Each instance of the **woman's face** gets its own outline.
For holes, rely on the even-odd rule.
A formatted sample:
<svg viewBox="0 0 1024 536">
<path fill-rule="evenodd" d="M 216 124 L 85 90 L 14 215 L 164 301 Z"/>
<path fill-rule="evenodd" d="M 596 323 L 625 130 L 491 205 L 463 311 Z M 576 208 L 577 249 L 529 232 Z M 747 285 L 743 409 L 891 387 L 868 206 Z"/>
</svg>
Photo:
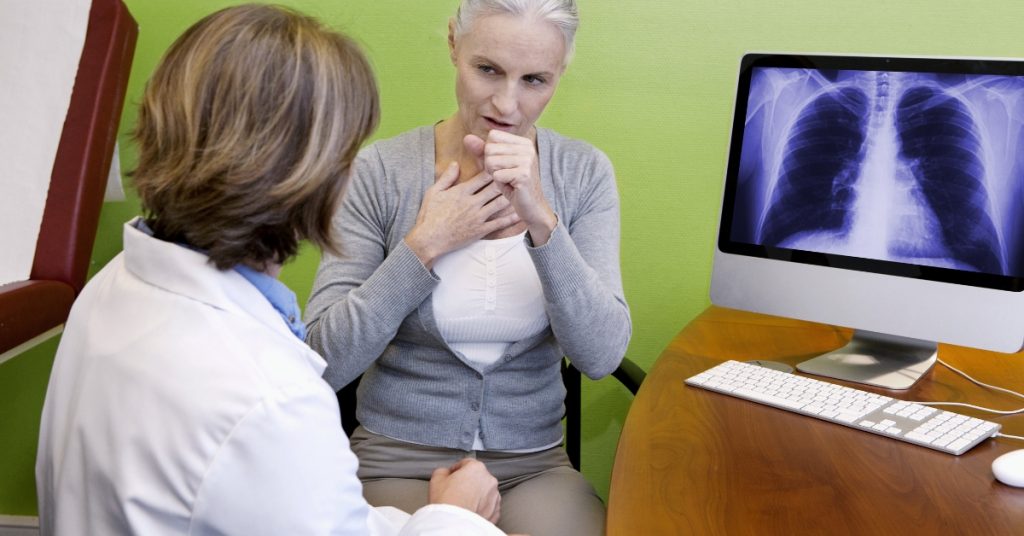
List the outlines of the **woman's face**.
<svg viewBox="0 0 1024 536">
<path fill-rule="evenodd" d="M 502 14 L 480 17 L 456 41 L 450 33 L 449 40 L 452 60 L 457 70 L 456 93 L 459 107 L 458 117 L 465 131 L 486 139 L 489 130 L 498 129 L 525 137 L 531 137 L 533 125 L 553 95 L 563 70 L 563 62 L 566 50 L 562 34 L 553 24 L 529 18 Z"/>
</svg>

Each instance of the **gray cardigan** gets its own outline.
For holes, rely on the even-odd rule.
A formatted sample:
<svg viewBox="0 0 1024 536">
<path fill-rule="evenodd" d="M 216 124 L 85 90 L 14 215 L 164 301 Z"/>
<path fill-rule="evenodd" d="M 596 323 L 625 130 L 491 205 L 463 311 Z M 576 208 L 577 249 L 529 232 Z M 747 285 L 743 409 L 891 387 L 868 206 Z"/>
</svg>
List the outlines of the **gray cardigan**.
<svg viewBox="0 0 1024 536">
<path fill-rule="evenodd" d="M 481 368 L 447 346 L 435 323 L 430 296 L 439 279 L 425 268 L 403 240 L 415 223 L 425 190 L 434 182 L 434 129 L 428 125 L 363 148 L 356 160 L 353 176 L 334 221 L 342 256 L 324 254 L 306 310 L 309 343 L 329 363 L 323 377 L 337 390 L 363 373 L 358 393 L 357 418 L 371 431 L 411 442 L 469 450 L 478 426 L 485 448 L 500 450 L 537 448 L 560 440 L 565 391 L 559 374 L 563 354 L 587 376 L 596 379 L 613 372 L 624 356 L 631 332 L 629 312 L 623 294 L 619 262 L 619 207 L 613 168 L 605 155 L 590 145 L 538 127 L 537 138 L 543 192 L 560 220 L 546 245 L 527 248 L 541 280 L 550 326 L 535 337 L 515 342 L 498 362 Z"/>
</svg>

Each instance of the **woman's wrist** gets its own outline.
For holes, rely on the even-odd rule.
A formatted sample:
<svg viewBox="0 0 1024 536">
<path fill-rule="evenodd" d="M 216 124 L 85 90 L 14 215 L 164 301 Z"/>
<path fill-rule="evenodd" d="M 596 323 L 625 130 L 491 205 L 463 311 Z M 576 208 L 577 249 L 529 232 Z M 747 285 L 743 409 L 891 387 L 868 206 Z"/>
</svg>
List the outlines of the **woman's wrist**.
<svg viewBox="0 0 1024 536">
<path fill-rule="evenodd" d="M 432 269 L 433 262 L 436 260 L 437 255 L 433 250 L 428 240 L 421 239 L 417 232 L 415 226 L 404 239 L 407 247 L 413 252 L 420 261 L 428 270 Z"/>
<path fill-rule="evenodd" d="M 530 224 L 527 227 L 531 242 L 534 247 L 539 247 L 544 245 L 549 241 L 550 237 L 558 223 L 558 216 L 552 212 L 549 212 L 548 217 L 544 218 L 541 222 Z"/>
</svg>

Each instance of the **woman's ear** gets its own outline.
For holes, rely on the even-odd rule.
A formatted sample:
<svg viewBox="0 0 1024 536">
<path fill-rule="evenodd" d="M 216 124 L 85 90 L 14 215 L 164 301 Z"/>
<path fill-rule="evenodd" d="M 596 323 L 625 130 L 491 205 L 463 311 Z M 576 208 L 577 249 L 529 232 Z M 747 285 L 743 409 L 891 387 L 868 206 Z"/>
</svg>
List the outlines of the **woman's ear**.
<svg viewBox="0 0 1024 536">
<path fill-rule="evenodd" d="M 447 40 L 449 49 L 450 59 L 453 65 L 456 63 L 455 46 L 455 22 L 454 18 L 450 18 L 448 26 L 448 38 Z"/>
</svg>

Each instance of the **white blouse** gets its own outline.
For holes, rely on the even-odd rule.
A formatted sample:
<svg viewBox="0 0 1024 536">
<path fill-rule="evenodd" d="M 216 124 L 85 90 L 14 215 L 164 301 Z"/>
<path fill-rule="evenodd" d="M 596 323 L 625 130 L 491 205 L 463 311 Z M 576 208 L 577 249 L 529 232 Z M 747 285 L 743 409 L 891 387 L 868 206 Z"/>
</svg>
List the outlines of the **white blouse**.
<svg viewBox="0 0 1024 536">
<path fill-rule="evenodd" d="M 435 263 L 434 270 L 440 280 L 432 295 L 434 315 L 440 332 L 450 347 L 460 353 L 468 360 L 482 367 L 496 362 L 511 343 L 538 334 L 548 326 L 541 283 L 526 247 L 525 232 L 514 236 L 492 240 L 480 240 L 440 257 Z"/>
</svg>

